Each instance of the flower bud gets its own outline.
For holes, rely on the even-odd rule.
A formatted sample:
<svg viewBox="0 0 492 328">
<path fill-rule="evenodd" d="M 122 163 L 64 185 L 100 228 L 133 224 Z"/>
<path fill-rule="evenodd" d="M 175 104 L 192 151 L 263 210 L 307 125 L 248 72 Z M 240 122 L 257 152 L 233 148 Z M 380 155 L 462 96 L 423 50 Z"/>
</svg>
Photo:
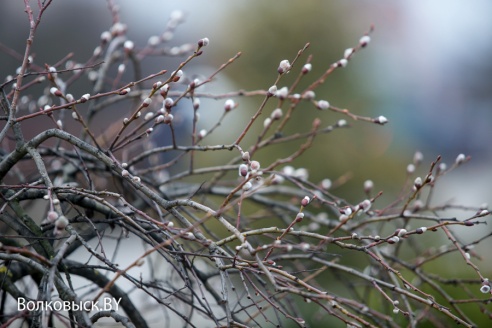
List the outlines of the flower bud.
<svg viewBox="0 0 492 328">
<path fill-rule="evenodd" d="M 397 236 L 400 237 L 405 237 L 407 233 L 407 230 L 405 229 L 397 229 L 396 232 L 397 232 Z"/>
<path fill-rule="evenodd" d="M 172 114 L 168 114 L 164 116 L 164 118 L 163 123 L 167 124 L 171 124 L 171 123 L 173 120 L 174 116 Z"/>
<path fill-rule="evenodd" d="M 349 206 L 345 206 L 347 207 L 341 208 L 339 210 L 341 214 L 346 214 L 344 215 L 350 216 L 352 213 L 353 212 L 351 207 Z"/>
<path fill-rule="evenodd" d="M 245 164 L 241 164 L 239 167 L 239 176 L 246 177 L 248 173 L 248 166 Z"/>
<path fill-rule="evenodd" d="M 154 115 L 154 113 L 153 112 L 149 112 L 145 114 L 144 119 L 146 121 L 151 120 Z"/>
<path fill-rule="evenodd" d="M 67 218 L 63 215 L 62 215 L 58 217 L 58 218 L 55 222 L 55 227 L 57 230 L 61 230 L 65 229 L 69 222 Z"/>
<path fill-rule="evenodd" d="M 52 66 L 48 68 L 48 70 L 52 78 L 56 78 L 57 76 L 57 71 L 55 67 Z"/>
<path fill-rule="evenodd" d="M 325 110 L 329 109 L 330 105 L 328 101 L 324 100 L 319 100 L 316 104 L 317 108 L 321 110 Z"/>
<path fill-rule="evenodd" d="M 158 124 L 163 122 L 164 120 L 164 115 L 158 115 L 155 119 L 155 124 Z"/>
<path fill-rule="evenodd" d="M 60 97 L 63 95 L 61 91 L 57 88 L 56 87 L 52 87 L 51 89 L 50 87 L 50 93 L 55 96 Z"/>
<path fill-rule="evenodd" d="M 173 10 L 170 14 L 170 20 L 175 22 L 178 23 L 182 22 L 183 21 L 185 16 L 183 11 L 179 10 Z"/>
<path fill-rule="evenodd" d="M 480 292 L 486 294 L 486 293 L 490 293 L 491 289 L 490 285 L 486 284 L 483 284 L 480 289 Z"/>
<path fill-rule="evenodd" d="M 193 101 L 193 106 L 194 110 L 198 110 L 200 106 L 200 99 L 198 98 L 194 98 Z"/>
<path fill-rule="evenodd" d="M 84 94 L 80 99 L 80 102 L 83 103 L 87 102 L 90 98 L 90 94 L 88 93 Z"/>
<path fill-rule="evenodd" d="M 315 94 L 314 91 L 310 90 L 307 91 L 302 94 L 302 98 L 307 100 L 311 100 L 315 98 Z"/>
<path fill-rule="evenodd" d="M 307 180 L 309 176 L 309 173 L 307 169 L 305 168 L 298 168 L 293 172 L 293 176 L 299 179 L 303 180 Z"/>
<path fill-rule="evenodd" d="M 489 214 L 490 212 L 488 210 L 484 209 L 479 211 L 478 211 L 476 215 L 479 216 L 484 216 Z"/>
<path fill-rule="evenodd" d="M 363 212 L 367 212 L 371 207 L 372 204 L 370 200 L 367 199 L 363 201 L 359 204 L 359 206 Z"/>
<path fill-rule="evenodd" d="M 232 99 L 228 99 L 225 101 L 224 108 L 226 112 L 228 112 L 235 108 L 236 107 L 236 103 Z"/>
<path fill-rule="evenodd" d="M 288 95 L 289 90 L 288 89 L 288 88 L 284 86 L 285 87 L 283 87 L 277 91 L 276 96 L 281 99 L 285 99 Z"/>
<path fill-rule="evenodd" d="M 270 97 L 276 95 L 277 91 L 277 87 L 276 85 L 272 85 L 268 90 L 267 95 L 268 96 Z"/>
<path fill-rule="evenodd" d="M 374 185 L 373 181 L 371 180 L 366 180 L 364 183 L 364 191 L 367 193 L 371 191 L 373 189 Z"/>
<path fill-rule="evenodd" d="M 58 219 L 59 216 L 58 216 L 57 212 L 53 211 L 49 211 L 47 215 L 47 219 L 49 222 L 53 222 L 57 219 Z"/>
<path fill-rule="evenodd" d="M 341 119 L 335 124 L 339 127 L 343 127 L 347 125 L 347 121 L 345 119 Z"/>
<path fill-rule="evenodd" d="M 184 74 L 182 70 L 177 70 L 179 71 L 175 71 L 170 75 L 174 76 L 172 80 L 174 82 L 178 82 L 180 79 Z"/>
<path fill-rule="evenodd" d="M 339 221 L 344 221 L 348 219 L 350 217 L 347 215 L 343 214 L 339 216 Z"/>
<path fill-rule="evenodd" d="M 252 187 L 252 183 L 249 181 L 245 183 L 242 188 L 245 191 L 247 191 L 251 189 Z"/>
<path fill-rule="evenodd" d="M 250 160 L 250 156 L 249 152 L 245 151 L 247 152 L 243 152 L 242 151 L 241 156 L 243 160 L 244 161 L 248 161 Z"/>
<path fill-rule="evenodd" d="M 260 163 L 257 161 L 251 161 L 250 166 L 252 171 L 253 170 L 255 171 L 260 169 Z"/>
<path fill-rule="evenodd" d="M 354 49 L 352 48 L 347 48 L 344 52 L 344 58 L 347 59 L 351 56 L 354 51 Z"/>
<path fill-rule="evenodd" d="M 383 125 L 387 123 L 388 121 L 388 119 L 384 116 L 380 116 L 378 117 L 374 119 L 373 118 L 373 122 L 378 124 Z"/>
<path fill-rule="evenodd" d="M 370 36 L 366 35 L 364 35 L 364 36 L 360 38 L 359 43 L 361 46 L 362 47 L 368 46 L 366 45 L 369 44 L 371 40 Z"/>
<path fill-rule="evenodd" d="M 392 236 L 394 237 L 391 237 L 386 241 L 390 244 L 394 244 L 399 242 L 400 238 L 396 236 Z"/>
<path fill-rule="evenodd" d="M 133 50 L 134 46 L 134 42 L 130 40 L 126 40 L 123 45 L 125 51 L 127 52 L 131 52 Z"/>
<path fill-rule="evenodd" d="M 330 179 L 326 178 L 321 181 L 321 186 L 324 190 L 328 190 L 330 189 L 332 185 L 332 181 Z"/>
<path fill-rule="evenodd" d="M 167 94 L 169 90 L 169 84 L 167 84 L 163 86 L 160 89 L 160 95 L 164 98 L 168 97 L 167 96 Z"/>
<path fill-rule="evenodd" d="M 172 108 L 174 104 L 174 102 L 172 98 L 166 98 L 164 101 L 164 107 L 168 110 Z"/>
<path fill-rule="evenodd" d="M 413 162 L 415 165 L 419 165 L 423 160 L 423 155 L 420 151 L 416 151 L 413 158 Z"/>
<path fill-rule="evenodd" d="M 119 91 L 119 95 L 124 95 L 128 94 L 131 90 L 130 88 L 127 88 L 123 89 Z"/>
<path fill-rule="evenodd" d="M 340 59 L 337 63 L 337 67 L 343 67 L 343 68 L 347 66 L 348 64 L 348 60 L 344 58 L 342 59 Z"/>
<path fill-rule="evenodd" d="M 279 65 L 278 69 L 277 70 L 279 74 L 283 74 L 290 70 L 291 66 L 290 62 L 287 60 L 282 60 Z"/>
<path fill-rule="evenodd" d="M 100 38 L 103 43 L 106 43 L 110 41 L 112 37 L 110 32 L 108 31 L 104 31 L 103 33 L 102 31 Z"/>
<path fill-rule="evenodd" d="M 94 70 L 90 70 L 88 73 L 88 80 L 94 82 L 98 79 L 98 72 Z"/>
<path fill-rule="evenodd" d="M 166 42 L 171 40 L 174 36 L 173 32 L 171 31 L 166 31 L 161 35 L 161 39 Z"/>
<path fill-rule="evenodd" d="M 465 163 L 466 157 L 464 154 L 459 154 L 456 158 L 455 162 L 457 166 L 458 165 L 459 165 L 463 163 L 464 161 Z"/>
<path fill-rule="evenodd" d="M 147 40 L 148 45 L 152 47 L 156 47 L 160 42 L 160 37 L 155 35 L 150 37 L 149 36 L 148 42 Z"/>
<path fill-rule="evenodd" d="M 111 26 L 110 31 L 113 36 L 121 35 L 124 34 L 127 29 L 127 26 L 124 24 L 120 22 L 116 22 L 115 24 Z"/>
<path fill-rule="evenodd" d="M 207 38 L 202 38 L 204 39 L 200 39 L 198 42 L 198 46 L 200 47 L 204 47 L 208 45 L 209 43 L 209 39 Z"/>
<path fill-rule="evenodd" d="M 281 118 L 283 114 L 282 109 L 280 108 L 276 108 L 271 114 L 271 119 L 273 120 L 277 120 Z"/>
<path fill-rule="evenodd" d="M 306 196 L 301 200 L 301 204 L 304 208 L 305 207 L 309 204 L 311 200 L 310 199 L 308 196 Z"/>
<path fill-rule="evenodd" d="M 302 221 L 304 217 L 304 213 L 300 212 L 301 213 L 297 213 L 295 220 L 296 222 L 300 222 Z"/>
<path fill-rule="evenodd" d="M 160 81 L 158 81 L 153 84 L 153 89 L 155 90 L 161 88 L 162 84 L 162 82 Z"/>
<path fill-rule="evenodd" d="M 290 176 L 294 175 L 295 170 L 293 166 L 288 165 L 286 166 L 282 169 L 282 171 L 285 175 Z"/>
<path fill-rule="evenodd" d="M 310 72 L 312 68 L 312 64 L 310 63 L 306 63 L 303 67 L 301 71 L 302 74 L 306 74 Z"/>
</svg>

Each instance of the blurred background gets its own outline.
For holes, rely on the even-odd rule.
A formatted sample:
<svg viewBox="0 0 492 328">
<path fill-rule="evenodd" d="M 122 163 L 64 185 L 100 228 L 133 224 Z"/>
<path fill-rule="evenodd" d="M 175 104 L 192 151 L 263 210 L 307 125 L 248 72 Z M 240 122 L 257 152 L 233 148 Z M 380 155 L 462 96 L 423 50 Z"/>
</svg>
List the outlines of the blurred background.
<svg viewBox="0 0 492 328">
<path fill-rule="evenodd" d="M 385 191 L 381 204 L 388 204 L 406 181 L 406 168 L 417 150 L 424 154 L 424 162 L 416 174 L 425 175 L 431 162 L 440 154 L 449 167 L 460 153 L 471 156 L 472 161 L 448 175 L 438 185 L 434 203 L 447 202 L 470 206 L 492 203 L 492 50 L 492 3 L 486 0 L 458 1 L 331 1 L 300 1 L 288 0 L 280 2 L 252 1 L 171 1 L 141 0 L 137 1 L 115 1 L 121 8 L 121 21 L 128 25 L 128 38 L 134 41 L 137 48 L 145 47 L 150 36 L 161 34 L 173 10 L 183 10 L 186 22 L 178 27 L 170 46 L 196 42 L 199 38 L 208 37 L 210 42 L 203 55 L 184 71 L 200 72 L 205 76 L 241 50 L 242 57 L 221 74 L 206 90 L 215 93 L 239 90 L 267 89 L 275 80 L 278 63 L 285 58 L 291 60 L 308 41 L 312 44 L 306 53 L 313 55 L 313 69 L 306 80 L 312 82 L 334 62 L 342 58 L 345 49 L 357 45 L 359 39 L 373 24 L 375 28 L 368 47 L 354 56 L 346 68 L 336 70 L 316 92 L 316 99 L 325 99 L 335 106 L 348 109 L 355 114 L 374 117 L 384 114 L 390 122 L 384 126 L 356 122 L 333 112 L 318 112 L 307 104 L 297 113 L 295 129 L 308 130 L 314 117 L 321 117 L 322 124 L 331 125 L 344 117 L 350 124 L 352 128 L 331 134 L 319 136 L 315 147 L 291 165 L 306 168 L 313 183 L 328 177 L 334 181 L 343 176 L 350 177 L 349 181 L 333 192 L 355 203 L 364 198 L 362 184 L 367 178 L 374 181 L 375 189 Z M 105 1 L 86 0 L 82 1 L 55 1 L 46 13 L 34 42 L 33 50 L 38 65 L 53 64 L 72 51 L 76 61 L 85 62 L 99 43 L 101 32 L 109 29 L 113 22 Z M 28 34 L 28 24 L 22 1 L 1 1 L 0 6 L 0 45 L 22 53 Z M 182 58 L 159 58 L 152 58 L 144 68 L 144 76 L 162 69 L 173 70 Z M 4 51 L 0 51 L 0 76 L 14 75 L 21 61 Z M 225 125 L 211 140 L 230 142 L 244 122 L 235 122 L 230 116 Z M 262 98 L 236 98 L 245 121 L 257 108 Z M 258 152 L 259 160 L 266 162 L 292 152 L 291 148 L 271 153 Z M 222 108 L 223 100 L 207 106 Z M 295 76 L 288 76 L 281 84 L 291 82 Z M 455 212 L 458 218 L 465 219 L 463 212 Z M 492 245 L 483 243 L 479 247 L 484 250 Z M 242 141 L 247 147 L 254 138 Z M 478 236 L 464 236 L 474 241 Z"/>
<path fill-rule="evenodd" d="M 273 83 L 279 60 L 292 58 L 309 41 L 311 46 L 306 53 L 313 55 L 313 71 L 306 80 L 311 82 L 342 56 L 345 49 L 356 45 L 360 37 L 374 24 L 375 30 L 369 47 L 356 55 L 345 69 L 336 71 L 317 91 L 317 98 L 329 100 L 331 104 L 365 116 L 385 115 L 391 123 L 381 127 L 348 120 L 354 129 L 341 131 L 332 136 L 323 136 L 322 148 L 309 152 L 304 163 L 293 163 L 309 169 L 311 178 L 315 181 L 326 177 L 334 179 L 350 170 L 354 184 L 348 183 L 348 190 L 367 178 L 373 179 L 377 186 L 399 186 L 405 175 L 405 167 L 417 150 L 424 154 L 424 165 L 442 154 L 444 162 L 451 163 L 460 152 L 472 156 L 472 162 L 453 174 L 454 179 L 465 174 L 468 186 L 460 185 L 457 197 L 473 205 L 492 201 L 488 187 L 491 181 L 492 136 L 492 21 L 488 18 L 491 2 L 475 0 L 469 3 L 439 1 L 427 2 L 359 1 L 355 2 L 287 1 L 275 6 L 261 1 L 244 1 L 205 3 L 199 1 L 160 1 L 144 0 L 134 3 L 116 0 L 121 9 L 121 21 L 128 25 L 128 37 L 141 49 L 150 37 L 162 33 L 172 11 L 183 10 L 186 22 L 178 27 L 169 45 L 180 45 L 186 42 L 195 43 L 199 38 L 208 37 L 212 43 L 190 71 L 208 74 L 240 50 L 243 55 L 208 88 L 215 93 L 240 89 L 251 90 L 266 88 Z M 105 1 L 89 0 L 83 2 L 77 1 L 54 2 L 45 15 L 34 42 L 35 61 L 38 65 L 53 64 L 72 51 L 74 61 L 85 62 L 99 43 L 100 34 L 113 24 Z M 28 33 L 27 18 L 21 1 L 3 1 L 0 5 L 0 44 L 22 54 Z M 159 69 L 173 69 L 183 58 L 157 58 L 148 59 L 144 75 L 152 73 Z M 20 61 L 0 50 L 0 76 L 14 75 Z M 299 119 L 309 126 L 314 116 L 319 116 L 324 124 L 330 124 L 343 117 L 332 113 L 318 113 L 308 108 Z M 237 100 L 247 117 L 256 109 L 254 100 Z"/>
</svg>

